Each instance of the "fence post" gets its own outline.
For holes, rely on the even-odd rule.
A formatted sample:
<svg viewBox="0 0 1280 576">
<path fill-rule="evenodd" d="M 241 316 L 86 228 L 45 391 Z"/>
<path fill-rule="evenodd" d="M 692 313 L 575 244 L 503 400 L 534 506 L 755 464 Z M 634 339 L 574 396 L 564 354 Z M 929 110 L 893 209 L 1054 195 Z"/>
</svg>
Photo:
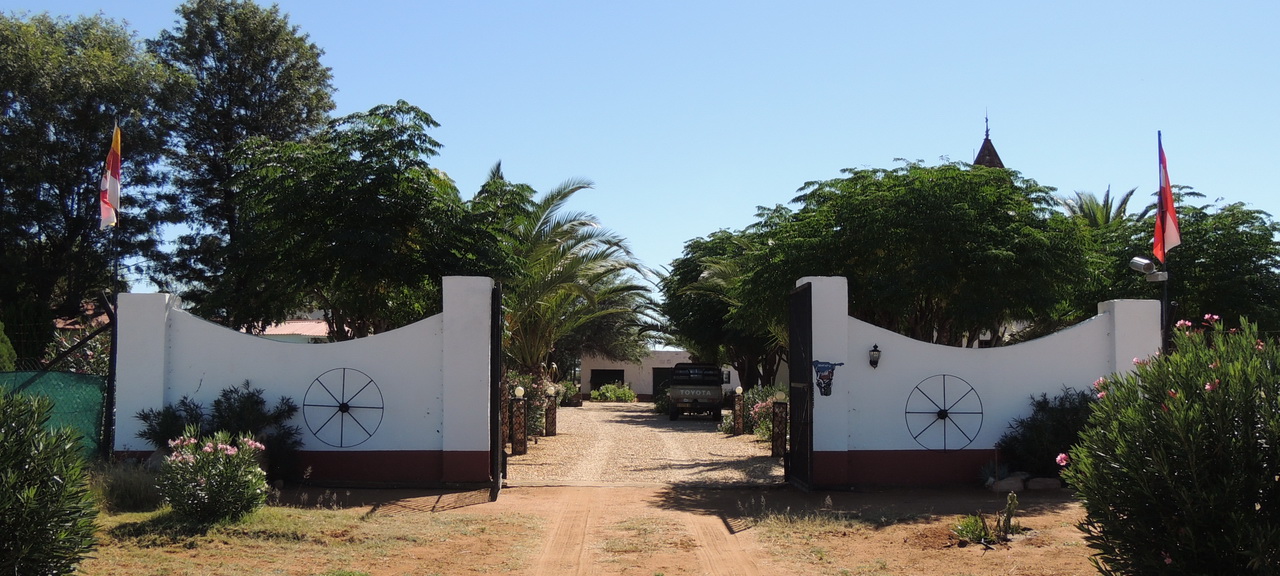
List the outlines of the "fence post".
<svg viewBox="0 0 1280 576">
<path fill-rule="evenodd" d="M 772 444 L 771 457 L 781 457 L 785 455 L 786 451 L 788 402 L 773 402 L 772 423 L 772 432 L 771 436 Z"/>
<path fill-rule="evenodd" d="M 557 433 L 557 418 L 558 398 L 554 395 L 549 395 L 547 399 L 548 403 L 544 412 L 544 436 L 555 436 Z"/>
<path fill-rule="evenodd" d="M 744 399 L 740 387 L 735 390 L 733 405 L 733 435 L 742 435 L 744 432 L 745 424 Z"/>
<path fill-rule="evenodd" d="M 516 397 L 510 401 L 511 413 L 511 442 L 512 446 L 511 455 L 523 455 L 527 453 L 528 448 L 527 425 L 527 407 L 526 400 L 521 397 Z"/>
</svg>

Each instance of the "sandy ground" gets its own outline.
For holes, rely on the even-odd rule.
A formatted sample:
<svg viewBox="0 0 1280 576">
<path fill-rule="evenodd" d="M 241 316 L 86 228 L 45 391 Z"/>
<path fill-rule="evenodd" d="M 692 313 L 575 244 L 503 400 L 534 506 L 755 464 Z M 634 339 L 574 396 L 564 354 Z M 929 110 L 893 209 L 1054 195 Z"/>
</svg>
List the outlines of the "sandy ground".
<svg viewBox="0 0 1280 576">
<path fill-rule="evenodd" d="M 409 561 L 391 561 L 374 574 L 669 575 L 876 574 L 978 575 L 997 574 L 1041 576 L 1095 573 L 1075 525 L 1083 511 L 1067 491 L 1022 494 L 1019 522 L 1026 530 L 1011 542 L 993 547 L 961 546 L 950 529 L 961 516 L 979 512 L 991 514 L 1004 507 L 1005 496 L 976 488 L 827 492 L 801 492 L 781 484 L 781 464 L 768 456 L 768 446 L 747 437 L 726 437 L 708 420 L 683 419 L 675 422 L 648 412 L 649 405 L 589 405 L 559 412 L 559 434 L 530 445 L 530 454 L 510 459 L 508 484 L 496 502 L 486 502 L 487 491 L 387 499 L 381 513 L 534 515 L 542 532 L 536 543 L 520 550 L 481 538 L 434 544 L 414 551 Z M 857 518 L 854 522 L 810 528 L 802 519 L 813 513 Z M 756 522 L 766 511 L 796 520 L 782 529 Z"/>
</svg>

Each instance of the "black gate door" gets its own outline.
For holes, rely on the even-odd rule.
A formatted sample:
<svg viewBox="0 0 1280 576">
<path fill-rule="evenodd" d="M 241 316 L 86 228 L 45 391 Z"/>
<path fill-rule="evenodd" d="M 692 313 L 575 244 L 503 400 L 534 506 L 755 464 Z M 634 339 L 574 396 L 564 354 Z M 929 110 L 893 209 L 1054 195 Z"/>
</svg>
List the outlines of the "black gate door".
<svg viewBox="0 0 1280 576">
<path fill-rule="evenodd" d="M 806 283 L 792 291 L 789 298 L 789 377 L 790 387 L 789 426 L 790 446 L 785 458 L 785 477 L 790 483 L 804 490 L 812 489 L 813 418 L 812 317 L 812 299 L 811 284 Z"/>
<path fill-rule="evenodd" d="M 491 328 L 490 359 L 491 374 L 490 423 L 490 450 L 491 462 L 490 471 L 492 484 L 490 498 L 492 502 L 498 498 L 506 473 L 506 457 L 504 441 L 501 431 L 504 416 L 503 403 L 504 393 L 502 389 L 502 351 L 503 323 L 502 290 L 500 284 L 495 284 L 491 297 Z"/>
</svg>

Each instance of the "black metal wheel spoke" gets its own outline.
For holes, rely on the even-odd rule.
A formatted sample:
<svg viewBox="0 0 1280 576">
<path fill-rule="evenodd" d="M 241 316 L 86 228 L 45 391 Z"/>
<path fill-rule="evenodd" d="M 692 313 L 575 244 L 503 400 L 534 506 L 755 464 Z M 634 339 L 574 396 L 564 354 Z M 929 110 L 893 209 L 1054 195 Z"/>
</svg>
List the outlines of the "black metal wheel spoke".
<svg viewBox="0 0 1280 576">
<path fill-rule="evenodd" d="M 373 436 L 380 425 L 384 408 L 382 395 L 375 381 L 359 370 L 348 368 L 337 368 L 326 372 L 314 379 L 303 402 L 304 416 L 310 430 L 317 440 L 331 446 L 346 448 L 361 444 Z M 354 405 L 353 400 L 363 395 L 361 403 Z M 365 381 L 359 385 L 354 384 L 362 377 Z M 313 426 L 311 422 L 318 422 L 319 426 Z M 353 426 L 347 426 L 348 418 Z M 351 376 L 350 387 L 347 376 Z M 309 396 L 320 396 L 314 400 Z"/>
<path fill-rule="evenodd" d="M 907 405 L 904 411 L 909 434 L 921 446 L 927 449 L 946 451 L 965 448 L 973 442 L 981 428 L 982 418 L 981 400 L 976 390 L 967 381 L 952 375 L 942 374 L 927 378 L 919 383 L 908 396 Z M 930 416 L 927 423 L 920 416 Z"/>
</svg>

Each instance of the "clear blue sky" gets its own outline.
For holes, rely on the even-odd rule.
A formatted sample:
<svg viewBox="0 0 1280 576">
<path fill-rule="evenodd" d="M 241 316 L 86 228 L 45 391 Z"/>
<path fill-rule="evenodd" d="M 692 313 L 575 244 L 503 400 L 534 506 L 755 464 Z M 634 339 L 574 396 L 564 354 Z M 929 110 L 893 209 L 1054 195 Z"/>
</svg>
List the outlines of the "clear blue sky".
<svg viewBox="0 0 1280 576">
<path fill-rule="evenodd" d="M 1172 181 L 1206 194 L 1280 214 L 1274 171 L 1280 100 L 1280 2 L 1054 2 L 772 2 L 652 1 L 648 2 L 287 0 L 278 5 L 325 52 L 322 61 L 333 70 L 338 115 L 404 99 L 430 112 L 442 126 L 433 134 L 445 147 L 433 164 L 451 175 L 468 198 L 499 159 L 508 178 L 544 191 L 571 177 L 589 178 L 597 186 L 576 196 L 572 208 L 592 213 L 629 240 L 644 264 L 661 268 L 680 255 L 685 240 L 750 224 L 757 206 L 787 203 L 804 182 L 837 177 L 843 167 L 897 167 L 895 159 L 971 161 L 982 140 L 984 113 L 990 116 L 991 137 L 1006 165 L 1062 193 L 1138 190 L 1143 205 L 1157 186 L 1156 131 L 1162 130 Z M 0 10 L 46 11 L 62 15 L 105 13 L 149 38 L 175 24 L 177 0 L 0 0 Z"/>
</svg>

